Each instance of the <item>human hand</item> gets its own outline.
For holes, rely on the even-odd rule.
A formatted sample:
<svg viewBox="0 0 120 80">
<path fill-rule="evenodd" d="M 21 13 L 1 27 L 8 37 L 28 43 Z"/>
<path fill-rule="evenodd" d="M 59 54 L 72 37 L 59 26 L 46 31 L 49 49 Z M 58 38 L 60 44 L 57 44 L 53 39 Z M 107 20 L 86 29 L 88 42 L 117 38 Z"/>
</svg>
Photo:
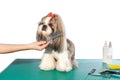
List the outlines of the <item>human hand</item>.
<svg viewBox="0 0 120 80">
<path fill-rule="evenodd" d="M 30 48 L 33 50 L 42 50 L 49 45 L 50 41 L 46 42 L 47 41 L 40 41 L 38 42 L 34 42 L 29 44 Z"/>
</svg>

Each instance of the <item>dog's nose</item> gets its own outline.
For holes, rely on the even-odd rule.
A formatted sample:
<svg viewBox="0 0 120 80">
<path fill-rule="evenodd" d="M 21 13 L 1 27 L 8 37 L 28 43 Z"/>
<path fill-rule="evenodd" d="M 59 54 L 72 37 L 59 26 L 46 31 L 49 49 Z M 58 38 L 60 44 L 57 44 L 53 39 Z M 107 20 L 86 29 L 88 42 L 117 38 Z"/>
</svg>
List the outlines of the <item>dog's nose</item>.
<svg viewBox="0 0 120 80">
<path fill-rule="evenodd" d="M 47 27 L 47 25 L 43 25 L 42 30 L 45 31 L 46 31 Z"/>
</svg>

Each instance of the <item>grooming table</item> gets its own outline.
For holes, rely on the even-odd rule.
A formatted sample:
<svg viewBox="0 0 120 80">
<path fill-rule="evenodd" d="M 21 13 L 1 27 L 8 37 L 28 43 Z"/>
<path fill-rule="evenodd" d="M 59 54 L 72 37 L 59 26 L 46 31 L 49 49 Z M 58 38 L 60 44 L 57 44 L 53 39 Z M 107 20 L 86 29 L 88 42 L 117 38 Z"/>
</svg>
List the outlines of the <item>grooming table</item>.
<svg viewBox="0 0 120 80">
<path fill-rule="evenodd" d="M 106 68 L 106 66 L 103 62 L 102 64 L 102 60 L 96 59 L 77 59 L 78 63 L 78 68 L 76 68 L 69 72 L 60 72 L 56 70 L 46 71 L 40 70 L 38 66 L 40 62 L 40 59 L 17 59 L 11 63 L 0 75 L 0 80 L 120 80 L 120 76 L 112 76 L 110 79 L 102 76 L 97 76 L 87 75 L 89 71 L 93 68 L 97 69 L 96 72 L 100 72 L 102 69 Z M 120 60 L 114 60 L 115 63 L 120 63 Z"/>
</svg>

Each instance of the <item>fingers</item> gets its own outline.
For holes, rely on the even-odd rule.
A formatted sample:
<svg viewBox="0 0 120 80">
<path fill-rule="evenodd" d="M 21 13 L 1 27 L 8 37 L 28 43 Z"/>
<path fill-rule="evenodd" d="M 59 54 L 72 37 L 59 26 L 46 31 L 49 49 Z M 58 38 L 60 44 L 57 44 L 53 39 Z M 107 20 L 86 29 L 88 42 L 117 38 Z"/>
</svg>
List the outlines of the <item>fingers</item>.
<svg viewBox="0 0 120 80">
<path fill-rule="evenodd" d="M 43 42 L 42 46 L 45 47 L 50 43 L 50 41 L 46 42 L 47 41 Z"/>
<path fill-rule="evenodd" d="M 46 41 L 40 41 L 39 44 L 42 45 L 46 43 Z"/>
<path fill-rule="evenodd" d="M 47 41 L 40 41 L 39 43 L 38 41 L 39 50 L 41 50 L 48 46 L 50 42 L 51 41 L 45 42 Z"/>
<path fill-rule="evenodd" d="M 45 42 L 47 41 L 41 41 L 37 43 L 40 45 L 42 45 L 46 44 L 46 45 L 50 43 L 52 41 Z"/>
</svg>

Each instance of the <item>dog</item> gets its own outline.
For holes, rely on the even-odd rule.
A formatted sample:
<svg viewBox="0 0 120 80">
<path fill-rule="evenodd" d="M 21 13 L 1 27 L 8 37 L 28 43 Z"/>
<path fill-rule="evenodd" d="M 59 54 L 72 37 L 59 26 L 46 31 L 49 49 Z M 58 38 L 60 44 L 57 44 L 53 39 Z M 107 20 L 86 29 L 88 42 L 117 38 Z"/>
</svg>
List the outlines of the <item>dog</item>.
<svg viewBox="0 0 120 80">
<path fill-rule="evenodd" d="M 57 14 L 50 13 L 48 14 L 44 17 L 43 17 L 38 25 L 37 34 L 36 39 L 37 37 L 37 41 L 42 41 L 46 40 L 47 42 L 47 39 L 46 38 L 50 36 L 51 38 L 53 34 L 54 35 L 58 35 L 56 34 L 58 33 L 62 34 L 58 37 L 54 38 L 51 39 L 51 43 L 45 48 L 45 51 L 42 57 L 41 62 L 39 66 L 40 69 L 43 70 L 51 70 L 55 69 L 59 71 L 65 72 L 69 72 L 70 71 L 74 68 L 78 66 L 77 65 L 75 58 L 75 47 L 73 43 L 68 38 L 67 40 L 64 27 L 61 17 Z"/>
</svg>

